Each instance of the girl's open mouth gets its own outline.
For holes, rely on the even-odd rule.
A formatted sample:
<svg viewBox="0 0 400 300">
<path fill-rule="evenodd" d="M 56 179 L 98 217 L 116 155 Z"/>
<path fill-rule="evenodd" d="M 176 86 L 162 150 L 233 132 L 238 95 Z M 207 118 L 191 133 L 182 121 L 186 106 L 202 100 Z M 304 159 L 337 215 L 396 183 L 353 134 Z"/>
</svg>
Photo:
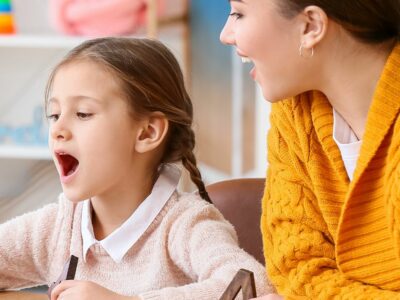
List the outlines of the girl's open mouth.
<svg viewBox="0 0 400 300">
<path fill-rule="evenodd" d="M 62 152 L 58 152 L 60 153 L 56 153 L 56 155 L 60 168 L 61 177 L 68 177 L 74 174 L 76 171 L 79 165 L 79 161 L 73 156 L 69 154 Z"/>
</svg>

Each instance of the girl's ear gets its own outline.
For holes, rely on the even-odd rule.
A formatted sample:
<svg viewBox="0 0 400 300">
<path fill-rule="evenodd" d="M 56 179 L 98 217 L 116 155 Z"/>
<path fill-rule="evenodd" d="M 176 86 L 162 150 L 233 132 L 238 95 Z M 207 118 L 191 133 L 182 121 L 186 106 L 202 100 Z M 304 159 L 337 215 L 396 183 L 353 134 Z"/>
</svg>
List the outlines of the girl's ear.
<svg viewBox="0 0 400 300">
<path fill-rule="evenodd" d="M 152 150 L 158 147 L 163 141 L 168 131 L 169 126 L 169 122 L 163 113 L 159 112 L 154 112 L 142 122 L 142 124 L 138 131 L 136 140 L 135 149 L 138 153 L 144 153 Z"/>
<path fill-rule="evenodd" d="M 311 49 L 317 45 L 325 36 L 327 31 L 329 20 L 327 14 L 320 7 L 311 5 L 303 9 L 302 15 L 302 19 L 303 23 L 300 42 L 301 46 L 307 49 Z"/>
</svg>

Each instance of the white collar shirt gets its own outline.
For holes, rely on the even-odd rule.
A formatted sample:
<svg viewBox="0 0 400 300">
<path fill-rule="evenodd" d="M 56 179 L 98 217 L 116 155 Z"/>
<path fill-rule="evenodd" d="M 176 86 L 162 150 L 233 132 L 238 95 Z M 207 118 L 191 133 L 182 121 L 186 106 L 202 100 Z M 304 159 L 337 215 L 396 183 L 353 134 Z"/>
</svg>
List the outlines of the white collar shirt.
<svg viewBox="0 0 400 300">
<path fill-rule="evenodd" d="M 340 150 L 342 159 L 348 176 L 351 182 L 353 178 L 354 170 L 355 170 L 361 147 L 362 141 L 358 139 L 351 127 L 348 124 L 339 113 L 333 110 L 334 123 L 333 128 L 333 138 L 339 149 Z"/>
<path fill-rule="evenodd" d="M 150 194 L 138 207 L 133 213 L 122 225 L 101 241 L 97 241 L 94 235 L 91 214 L 91 205 L 90 200 L 85 200 L 83 203 L 81 229 L 83 245 L 83 258 L 86 262 L 86 257 L 87 253 L 92 246 L 99 243 L 107 253 L 116 263 L 120 262 L 128 251 L 144 233 L 157 216 L 176 189 L 181 175 L 180 171 L 176 166 L 167 164 L 161 167 L 159 176 Z"/>
</svg>

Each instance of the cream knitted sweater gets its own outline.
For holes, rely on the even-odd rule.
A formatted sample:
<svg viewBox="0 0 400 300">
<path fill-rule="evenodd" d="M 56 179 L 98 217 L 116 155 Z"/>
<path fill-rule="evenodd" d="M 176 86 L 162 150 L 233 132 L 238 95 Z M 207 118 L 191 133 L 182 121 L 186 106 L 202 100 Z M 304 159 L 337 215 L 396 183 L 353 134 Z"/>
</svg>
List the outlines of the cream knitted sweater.
<svg viewBox="0 0 400 300">
<path fill-rule="evenodd" d="M 206 300 L 218 299 L 236 272 L 241 268 L 254 271 L 258 295 L 274 291 L 267 282 L 264 267 L 253 258 L 238 247 L 237 236 L 232 226 L 226 221 L 215 207 L 201 200 L 195 194 L 182 194 L 174 193 L 162 210 L 142 236 L 127 253 L 119 264 L 115 263 L 98 243 L 89 249 L 85 263 L 82 257 L 82 245 L 81 226 L 82 202 L 75 206 L 61 194 L 58 204 L 50 204 L 39 210 L 14 219 L 0 226 L 0 289 L 11 289 L 48 284 L 56 280 L 69 256 L 72 254 L 80 258 L 75 279 L 92 281 L 123 295 L 139 295 L 144 299 L 202 299 Z"/>
</svg>

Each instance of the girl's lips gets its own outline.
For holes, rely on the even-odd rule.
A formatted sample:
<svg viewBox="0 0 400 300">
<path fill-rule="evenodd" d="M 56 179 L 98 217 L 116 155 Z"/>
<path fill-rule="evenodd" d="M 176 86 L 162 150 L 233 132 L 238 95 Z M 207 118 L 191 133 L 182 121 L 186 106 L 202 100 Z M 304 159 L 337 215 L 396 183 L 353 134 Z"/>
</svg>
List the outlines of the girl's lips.
<svg viewBox="0 0 400 300">
<path fill-rule="evenodd" d="M 79 161 L 73 156 L 67 153 L 62 151 L 54 152 L 58 162 L 59 168 L 60 179 L 62 183 L 67 183 L 71 181 L 77 172 L 79 165 Z"/>
<path fill-rule="evenodd" d="M 68 175 L 63 175 L 61 172 L 60 177 L 60 179 L 61 183 L 66 184 L 70 183 L 74 178 L 78 172 L 78 168 L 79 170 L 78 166 L 73 172 Z"/>
</svg>

